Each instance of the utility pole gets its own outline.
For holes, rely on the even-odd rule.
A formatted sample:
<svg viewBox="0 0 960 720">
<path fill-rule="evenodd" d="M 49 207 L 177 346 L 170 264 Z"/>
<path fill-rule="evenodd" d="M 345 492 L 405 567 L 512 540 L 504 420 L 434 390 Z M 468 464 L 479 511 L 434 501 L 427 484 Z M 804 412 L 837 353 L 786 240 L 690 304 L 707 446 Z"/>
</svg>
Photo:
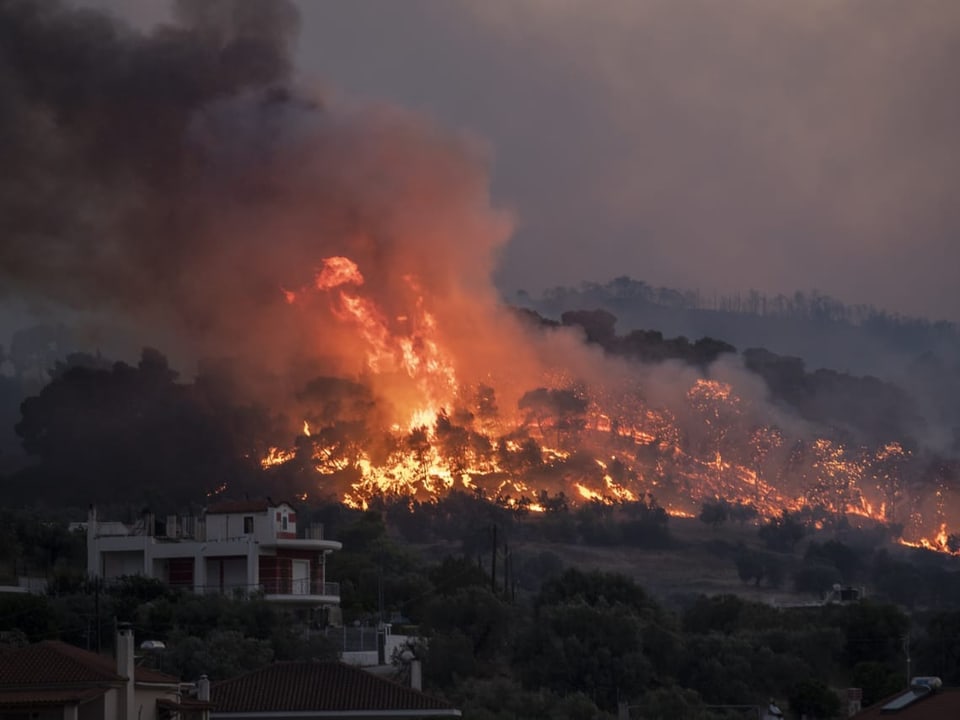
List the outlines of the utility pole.
<svg viewBox="0 0 960 720">
<path fill-rule="evenodd" d="M 495 524 L 491 526 L 492 534 L 492 547 L 491 570 L 491 591 L 496 595 L 496 570 L 497 548 L 497 526 Z"/>
<path fill-rule="evenodd" d="M 100 592 L 100 577 L 94 577 L 95 601 L 96 634 L 96 649 L 98 654 L 102 653 L 101 634 Z"/>
<path fill-rule="evenodd" d="M 382 627 L 384 620 L 384 602 L 383 579 L 383 570 L 382 559 L 378 566 L 378 626 Z"/>
<path fill-rule="evenodd" d="M 505 541 L 504 546 L 504 582 L 503 589 L 505 598 L 509 599 L 509 581 L 511 568 L 510 565 L 510 557 L 508 544 Z"/>
<path fill-rule="evenodd" d="M 910 638 L 909 633 L 903 637 L 903 647 L 906 658 L 906 686 L 908 690 L 911 686 L 911 663 L 910 648 L 909 644 Z"/>
</svg>

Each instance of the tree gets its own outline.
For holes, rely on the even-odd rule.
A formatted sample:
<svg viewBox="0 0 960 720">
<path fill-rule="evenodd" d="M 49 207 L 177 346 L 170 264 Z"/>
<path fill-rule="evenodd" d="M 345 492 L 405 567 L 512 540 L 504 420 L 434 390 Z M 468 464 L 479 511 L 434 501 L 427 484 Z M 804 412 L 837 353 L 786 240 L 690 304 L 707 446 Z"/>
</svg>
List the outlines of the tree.
<svg viewBox="0 0 960 720">
<path fill-rule="evenodd" d="M 221 406 L 205 393 L 204 386 L 176 383 L 177 373 L 170 369 L 164 356 L 155 350 L 145 349 L 136 368 L 117 362 L 110 370 L 70 367 L 22 405 L 22 418 L 15 428 L 28 454 L 38 457 L 40 463 L 23 471 L 31 478 L 36 493 L 55 493 L 62 503 L 85 507 L 93 497 L 107 497 L 117 502 L 129 501 L 150 504 L 155 511 L 172 510 L 205 499 L 207 493 L 225 484 L 239 491 L 260 473 L 258 457 L 250 437 L 239 434 L 229 419 L 234 408 Z"/>
<path fill-rule="evenodd" d="M 829 540 L 824 543 L 811 542 L 808 546 L 804 558 L 805 562 L 831 565 L 839 571 L 842 582 L 852 583 L 862 569 L 862 560 L 860 555 L 857 551 L 845 544 L 836 540 Z"/>
<path fill-rule="evenodd" d="M 740 579 L 744 582 L 754 581 L 755 586 L 759 586 L 762 581 L 766 580 L 767 586 L 775 588 L 780 587 L 783 577 L 783 563 L 781 558 L 775 554 L 750 550 L 741 545 L 738 549 L 734 559 Z"/>
<path fill-rule="evenodd" d="M 729 505 L 723 500 L 707 501 L 702 504 L 701 511 L 699 518 L 703 523 L 710 525 L 716 529 L 721 525 L 726 522 L 729 516 Z"/>
<path fill-rule="evenodd" d="M 856 664 L 852 670 L 851 681 L 854 687 L 861 688 L 863 693 L 862 700 L 863 707 L 868 707 L 893 694 L 902 689 L 904 684 L 902 675 L 893 671 L 883 663 L 872 661 L 865 661 Z"/>
<path fill-rule="evenodd" d="M 778 518 L 773 518 L 766 524 L 758 530 L 758 535 L 769 549 L 777 552 L 788 553 L 792 552 L 805 533 L 804 527 L 791 516 L 785 509 Z"/>
<path fill-rule="evenodd" d="M 784 443 L 783 433 L 778 427 L 758 426 L 751 432 L 749 441 L 751 449 L 751 458 L 755 475 L 754 480 L 754 501 L 759 503 L 762 498 L 763 476 L 767 459 L 774 450 L 780 448 Z"/>
<path fill-rule="evenodd" d="M 817 564 L 805 564 L 794 573 L 794 587 L 797 592 L 810 593 L 822 599 L 830 589 L 841 581 L 840 573 L 835 567 Z"/>
<path fill-rule="evenodd" d="M 537 610 L 535 622 L 517 642 L 515 657 L 526 688 L 546 687 L 561 695 L 579 691 L 590 697 L 603 709 L 615 709 L 618 697 L 637 695 L 646 687 L 654 672 L 651 662 L 643 653 L 641 620 L 626 607 L 602 602 L 592 606 L 579 598 L 557 604 L 543 605 Z"/>
<path fill-rule="evenodd" d="M 25 634 L 31 642 L 37 642 L 55 637 L 57 633 L 56 617 L 50 603 L 46 597 L 29 593 L 15 593 L 11 594 L 0 594 L 0 631 L 11 631 L 16 630 Z"/>
<path fill-rule="evenodd" d="M 512 629 L 512 619 L 515 613 L 512 607 L 485 587 L 465 587 L 451 593 L 429 598 L 423 613 L 424 620 L 423 627 L 431 638 L 437 636 L 445 638 L 456 647 L 464 647 L 472 658 L 471 665 L 486 672 L 492 671 L 500 654 L 504 651 Z"/>
<path fill-rule="evenodd" d="M 672 643 L 666 616 L 642 589 L 625 576 L 569 569 L 557 578 L 544 584 L 534 603 L 534 617 L 517 640 L 514 657 L 525 686 L 532 689 L 544 687 L 561 694 L 579 691 L 584 693 L 604 709 L 613 710 L 619 697 L 639 696 L 655 674 L 653 661 L 646 651 L 645 637 L 659 661 L 670 657 Z M 663 626 L 667 634 L 644 633 L 652 625 Z"/>
<path fill-rule="evenodd" d="M 809 716 L 812 720 L 828 720 L 837 716 L 842 708 L 840 699 L 823 681 L 815 679 L 805 679 L 797 683 L 790 695 L 789 699 L 790 707 L 796 714 Z"/>
<path fill-rule="evenodd" d="M 527 414 L 528 422 L 535 422 L 542 437 L 545 425 L 552 424 L 556 432 L 556 439 L 559 446 L 563 430 L 573 435 L 585 426 L 584 414 L 587 408 L 587 401 L 571 389 L 549 389 L 541 387 L 527 392 L 518 400 L 518 407 Z"/>
<path fill-rule="evenodd" d="M 561 322 L 566 326 L 578 326 L 582 328 L 586 336 L 587 342 L 598 344 L 605 348 L 610 346 L 615 338 L 615 325 L 618 318 L 605 310 L 600 309 L 591 311 L 568 311 L 561 314 Z"/>
<path fill-rule="evenodd" d="M 637 708 L 637 716 L 645 718 L 682 718 L 686 720 L 704 720 L 709 717 L 708 713 L 699 694 L 695 691 L 672 685 L 650 690 L 643 695 L 635 704 Z"/>
<path fill-rule="evenodd" d="M 212 630 L 205 639 L 176 632 L 171 635 L 167 649 L 163 654 L 164 668 L 186 678 L 197 678 L 204 673 L 214 680 L 224 680 L 248 671 L 257 669 L 271 662 L 273 658 L 273 649 L 268 641 L 245 637 L 239 630 Z"/>
<path fill-rule="evenodd" d="M 699 379 L 687 392 L 687 401 L 700 417 L 705 426 L 709 440 L 712 458 L 711 463 L 715 468 L 717 482 L 721 479 L 724 463 L 723 455 L 727 438 L 736 426 L 741 414 L 741 401 L 733 392 L 729 384 L 713 380 Z"/>
<path fill-rule="evenodd" d="M 898 516 L 898 509 L 903 499 L 905 488 L 903 469 L 911 454 L 897 441 L 885 443 L 877 449 L 873 458 L 873 479 L 882 490 L 884 495 L 884 505 L 885 519 L 891 523 L 904 520 Z"/>
</svg>

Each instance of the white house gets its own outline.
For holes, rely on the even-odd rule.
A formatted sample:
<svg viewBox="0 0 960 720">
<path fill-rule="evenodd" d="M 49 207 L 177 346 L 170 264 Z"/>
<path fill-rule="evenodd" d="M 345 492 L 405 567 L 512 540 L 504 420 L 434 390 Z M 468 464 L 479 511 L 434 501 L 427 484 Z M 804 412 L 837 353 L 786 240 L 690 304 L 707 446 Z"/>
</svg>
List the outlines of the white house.
<svg viewBox="0 0 960 720">
<path fill-rule="evenodd" d="M 201 517 L 168 516 L 159 533 L 154 517 L 148 513 L 135 525 L 99 521 L 94 506 L 90 510 L 87 525 L 88 574 L 108 579 L 129 575 L 140 575 L 161 580 L 174 587 L 188 588 L 198 593 L 243 594 L 263 592 L 266 600 L 309 607 L 339 606 L 340 584 L 326 580 L 326 559 L 328 554 L 343 547 L 340 542 L 322 539 L 322 527 L 310 527 L 307 533 L 298 533 L 296 512 L 288 503 L 265 500 L 224 502 L 209 507 Z"/>
</svg>

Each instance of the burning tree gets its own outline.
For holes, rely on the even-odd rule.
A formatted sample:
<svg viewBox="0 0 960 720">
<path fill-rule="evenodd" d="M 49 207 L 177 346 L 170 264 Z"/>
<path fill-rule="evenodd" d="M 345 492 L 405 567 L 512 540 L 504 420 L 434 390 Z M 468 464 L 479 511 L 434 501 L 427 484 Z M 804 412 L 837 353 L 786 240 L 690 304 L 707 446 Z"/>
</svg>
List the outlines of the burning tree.
<svg viewBox="0 0 960 720">
<path fill-rule="evenodd" d="M 526 413 L 527 421 L 535 423 L 541 437 L 545 437 L 543 428 L 552 426 L 555 430 L 557 447 L 561 447 L 561 439 L 565 435 L 572 440 L 586 425 L 585 415 L 588 402 L 573 389 L 550 389 L 541 387 L 525 393 L 519 402 L 519 409 Z"/>
<path fill-rule="evenodd" d="M 872 477 L 884 500 L 882 508 L 884 519 L 891 523 L 896 523 L 898 519 L 898 508 L 904 499 L 905 493 L 905 485 L 902 471 L 910 457 L 910 453 L 897 441 L 893 441 L 881 446 L 874 454 L 872 462 Z"/>
<path fill-rule="evenodd" d="M 751 458 L 754 472 L 754 502 L 759 505 L 761 501 L 761 490 L 765 464 L 772 451 L 781 447 L 784 443 L 783 434 L 778 427 L 761 425 L 755 428 L 750 435 Z"/>
<path fill-rule="evenodd" d="M 838 520 L 845 514 L 851 503 L 861 472 L 859 465 L 846 459 L 844 447 L 839 443 L 819 437 L 812 445 L 814 481 L 807 495 L 815 506 L 819 506 L 833 513 Z"/>
<path fill-rule="evenodd" d="M 713 455 L 711 463 L 715 470 L 716 482 L 720 482 L 724 467 L 723 453 L 727 439 L 736 428 L 741 412 L 741 403 L 739 398 L 733 394 L 731 385 L 714 380 L 698 379 L 687 393 L 687 399 L 691 406 L 699 415 L 705 425 L 711 445 Z"/>
</svg>

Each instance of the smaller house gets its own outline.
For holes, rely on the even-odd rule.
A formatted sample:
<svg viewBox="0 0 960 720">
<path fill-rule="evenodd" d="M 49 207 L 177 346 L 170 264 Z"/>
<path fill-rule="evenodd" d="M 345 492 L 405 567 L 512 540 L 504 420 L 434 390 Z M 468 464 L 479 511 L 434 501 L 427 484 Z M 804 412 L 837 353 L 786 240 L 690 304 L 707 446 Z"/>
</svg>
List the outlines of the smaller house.
<svg viewBox="0 0 960 720">
<path fill-rule="evenodd" d="M 937 720 L 960 717 L 960 688 L 943 688 L 939 677 L 916 677 L 912 679 L 910 688 L 890 697 L 886 698 L 854 715 L 855 720 L 867 720 L 871 718 L 895 718 L 899 720 Z"/>
<path fill-rule="evenodd" d="M 281 720 L 293 718 L 304 720 L 374 720 L 378 718 L 457 718 L 462 712 L 448 703 L 425 694 L 419 690 L 379 677 L 341 662 L 327 661 L 302 662 L 278 662 L 266 667 L 211 686 L 211 720 Z"/>
<path fill-rule="evenodd" d="M 0 652 L 0 720 L 167 720 L 173 716 L 168 709 L 181 707 L 180 684 L 177 678 L 135 665 L 133 632 L 127 628 L 118 631 L 116 660 L 58 641 L 46 641 Z"/>
</svg>

